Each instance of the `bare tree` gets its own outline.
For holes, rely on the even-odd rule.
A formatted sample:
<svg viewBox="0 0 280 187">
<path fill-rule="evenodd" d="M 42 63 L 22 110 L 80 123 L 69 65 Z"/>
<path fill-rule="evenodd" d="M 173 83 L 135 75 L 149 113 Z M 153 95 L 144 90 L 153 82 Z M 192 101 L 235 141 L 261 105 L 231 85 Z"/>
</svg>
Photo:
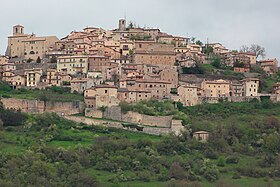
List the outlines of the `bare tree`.
<svg viewBox="0 0 280 187">
<path fill-rule="evenodd" d="M 253 44 L 252 44 L 250 48 L 250 51 L 255 53 L 256 54 L 256 58 L 258 58 L 260 56 L 263 58 L 265 58 L 266 54 L 265 48 L 260 46 L 261 45 Z"/>
<path fill-rule="evenodd" d="M 240 49 L 240 52 L 246 52 L 244 53 L 249 52 L 250 52 L 250 50 L 248 46 L 244 45 L 242 45 Z"/>
<path fill-rule="evenodd" d="M 245 45 L 241 46 L 240 51 L 241 52 L 251 52 L 256 54 L 256 58 L 260 57 L 265 58 L 266 54 L 265 48 L 260 46 L 261 45 L 255 44 L 253 44 L 249 47 Z"/>
</svg>

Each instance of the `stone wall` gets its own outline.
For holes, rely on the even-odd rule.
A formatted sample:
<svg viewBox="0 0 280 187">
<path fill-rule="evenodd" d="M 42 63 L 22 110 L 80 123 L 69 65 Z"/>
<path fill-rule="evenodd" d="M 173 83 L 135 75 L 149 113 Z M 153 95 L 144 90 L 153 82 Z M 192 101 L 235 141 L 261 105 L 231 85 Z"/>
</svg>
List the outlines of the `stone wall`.
<svg viewBox="0 0 280 187">
<path fill-rule="evenodd" d="M 148 126 L 157 127 L 161 127 L 170 128 L 173 116 L 151 116 L 142 114 L 135 112 L 130 111 L 126 113 L 125 114 L 121 112 L 121 108 L 117 106 L 113 106 L 115 107 L 110 107 L 105 110 L 101 116 L 100 111 L 93 109 L 86 109 L 85 115 L 89 117 L 100 118 L 104 118 L 109 119 L 126 122 L 128 123 L 141 124 Z"/>
<path fill-rule="evenodd" d="M 239 80 L 236 76 L 232 76 L 218 75 L 208 75 L 200 74 L 202 75 L 198 74 L 181 74 L 179 77 L 179 81 L 183 82 L 192 83 L 190 84 L 200 85 L 202 81 L 206 79 L 207 80 L 216 80 L 221 79 L 231 81 L 235 80 Z"/>
<path fill-rule="evenodd" d="M 118 121 L 122 121 L 122 115 L 121 108 L 118 106 L 114 106 L 110 107 L 106 108 L 106 109 L 103 114 L 103 117 L 109 119 L 117 120 Z"/>
<path fill-rule="evenodd" d="M 22 70 L 29 69 L 38 68 L 43 69 L 44 73 L 48 68 L 55 69 L 56 69 L 56 63 L 52 64 L 53 63 L 22 63 L 20 64 L 16 64 L 16 69 L 18 70 Z"/>
<path fill-rule="evenodd" d="M 99 110 L 93 110 L 88 108 L 86 109 L 85 110 L 85 116 L 96 118 L 103 118 L 103 112 Z"/>
<path fill-rule="evenodd" d="M 209 97 L 205 98 L 207 97 L 199 97 L 199 101 L 202 103 L 211 103 L 209 104 L 219 103 L 220 100 L 222 100 L 230 102 L 247 102 L 253 99 L 261 100 L 260 99 L 260 97 L 256 96 L 258 97 L 253 97 L 253 96 L 251 97 L 229 97 L 223 98 Z"/>
<path fill-rule="evenodd" d="M 64 118 L 69 120 L 74 121 L 78 123 L 83 123 L 87 125 L 98 125 L 107 127 L 111 127 L 121 129 L 126 130 L 143 133 L 154 135 L 161 135 L 165 134 L 174 133 L 178 135 L 184 128 L 181 124 L 178 123 L 178 120 L 174 120 L 177 122 L 173 122 L 174 126 L 174 129 L 173 127 L 169 128 L 165 128 L 153 127 L 143 126 L 142 125 L 143 129 L 142 131 L 139 131 L 133 128 L 129 128 L 123 127 L 122 122 L 115 122 L 103 120 L 99 120 L 85 117 L 77 116 L 64 116 Z"/>
<path fill-rule="evenodd" d="M 173 116 L 154 116 L 142 115 L 142 124 L 148 125 L 151 126 L 162 127 L 171 128 L 171 125 Z"/>
<path fill-rule="evenodd" d="M 274 102 L 280 102 L 280 95 L 278 94 L 272 94 L 270 97 L 271 101 Z"/>
<path fill-rule="evenodd" d="M 5 108 L 12 109 L 21 110 L 22 112 L 31 113 L 35 113 L 52 112 L 56 113 L 60 115 L 64 114 L 67 115 L 83 112 L 84 110 L 84 106 L 83 102 L 78 101 L 68 102 L 47 102 L 35 100 L 18 99 L 12 98 L 2 98 L 1 101 L 3 104 Z"/>
</svg>

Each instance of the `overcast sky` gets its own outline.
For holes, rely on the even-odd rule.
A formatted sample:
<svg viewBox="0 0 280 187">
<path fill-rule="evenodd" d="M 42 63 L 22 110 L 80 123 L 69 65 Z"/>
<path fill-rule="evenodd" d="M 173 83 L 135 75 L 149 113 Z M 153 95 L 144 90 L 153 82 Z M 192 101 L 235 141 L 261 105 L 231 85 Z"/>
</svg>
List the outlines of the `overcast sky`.
<svg viewBox="0 0 280 187">
<path fill-rule="evenodd" d="M 34 33 L 38 35 L 55 35 L 60 38 L 68 34 L 73 30 L 81 30 L 87 26 L 94 26 L 109 29 L 118 27 L 118 19 L 126 16 L 127 20 L 135 22 L 141 26 L 160 28 L 162 32 L 167 32 L 174 35 L 186 36 L 190 37 L 195 36 L 205 43 L 209 38 L 209 42 L 220 42 L 230 49 L 239 49 L 243 44 L 248 45 L 254 43 L 259 44 L 266 48 L 268 58 L 272 58 L 276 57 L 280 61 L 280 0 L 173 0 L 70 0 L 1 0 L 0 25 L 0 54 L 4 54 L 7 43 L 7 36 L 12 34 L 12 26 L 18 24 L 25 25 L 25 33 Z"/>
</svg>

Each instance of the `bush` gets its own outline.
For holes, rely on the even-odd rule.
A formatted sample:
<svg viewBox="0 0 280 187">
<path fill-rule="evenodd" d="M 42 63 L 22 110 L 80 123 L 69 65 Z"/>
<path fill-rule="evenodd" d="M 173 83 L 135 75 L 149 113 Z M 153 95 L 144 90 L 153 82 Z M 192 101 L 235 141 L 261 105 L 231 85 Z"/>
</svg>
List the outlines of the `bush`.
<svg viewBox="0 0 280 187">
<path fill-rule="evenodd" d="M 217 151 L 216 153 L 213 149 L 209 148 L 205 150 L 204 153 L 205 157 L 211 159 L 217 159 L 218 157 Z"/>
<path fill-rule="evenodd" d="M 19 112 L 21 111 L 11 110 L 6 110 L 2 109 L 1 111 L 0 109 L 0 118 L 2 121 L 4 126 L 19 126 L 24 125 L 24 124 L 27 119 L 27 115 L 23 113 Z"/>
<path fill-rule="evenodd" d="M 205 178 L 210 182 L 214 182 L 218 180 L 219 178 L 219 173 L 216 169 L 212 168 L 208 168 L 210 169 L 207 169 L 204 175 Z"/>
<path fill-rule="evenodd" d="M 240 179 L 241 177 L 241 175 L 240 174 L 236 172 L 236 173 L 233 174 L 232 179 Z"/>
<path fill-rule="evenodd" d="M 225 165 L 225 161 L 224 157 L 220 157 L 217 162 L 217 166 L 222 167 L 226 166 Z"/>
<path fill-rule="evenodd" d="M 151 175 L 152 177 L 151 173 L 145 170 L 146 171 L 141 171 L 137 173 L 137 175 L 139 180 L 145 182 L 149 182 L 151 179 Z"/>
<path fill-rule="evenodd" d="M 239 157 L 237 156 L 230 156 L 226 158 L 226 163 L 229 164 L 238 164 L 239 160 Z"/>
</svg>

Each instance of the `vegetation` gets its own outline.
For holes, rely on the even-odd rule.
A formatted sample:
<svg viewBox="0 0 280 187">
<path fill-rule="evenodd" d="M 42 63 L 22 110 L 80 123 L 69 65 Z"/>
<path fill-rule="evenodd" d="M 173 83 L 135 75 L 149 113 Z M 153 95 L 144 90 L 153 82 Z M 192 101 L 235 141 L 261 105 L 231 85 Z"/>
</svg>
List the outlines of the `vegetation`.
<svg viewBox="0 0 280 187">
<path fill-rule="evenodd" d="M 69 102 L 75 100 L 83 100 L 83 96 L 79 94 L 75 94 L 71 93 L 69 88 L 61 87 L 54 86 L 43 90 L 36 89 L 30 90 L 23 88 L 16 90 L 12 89 L 7 82 L 1 81 L 0 82 L 0 95 L 4 98 L 8 98 L 29 99 L 35 99 L 47 101 L 51 101 L 56 102 L 56 101 L 65 102 Z"/>
<path fill-rule="evenodd" d="M 167 116 L 171 115 L 175 116 L 172 118 L 176 119 L 184 121 L 183 122 L 183 124 L 187 125 L 189 121 L 187 115 L 180 111 L 176 109 L 176 103 L 172 102 L 173 101 L 168 100 L 161 102 L 157 100 L 152 99 L 147 101 L 142 101 L 138 103 L 132 104 L 127 103 L 125 102 L 121 102 L 120 105 L 122 112 L 127 113 L 125 112 L 132 111 L 137 112 L 142 114 L 154 116 Z"/>
<path fill-rule="evenodd" d="M 249 47 L 245 45 L 241 46 L 240 52 L 248 52 L 255 53 L 256 55 L 257 60 L 260 57 L 265 58 L 266 54 L 266 52 L 265 48 L 257 44 L 253 44 Z"/>
<path fill-rule="evenodd" d="M 198 63 L 196 63 L 194 67 L 184 67 L 182 68 L 183 72 L 183 74 L 203 74 L 205 73 L 205 69 L 204 71 L 202 64 Z"/>
<path fill-rule="evenodd" d="M 179 137 L 171 135 L 159 137 L 135 133 L 109 128 L 79 124 L 63 119 L 54 114 L 30 115 L 22 114 L 18 111 L 7 111 L 0 107 L 0 117 L 3 124 L 0 131 L 0 162 L 1 170 L 0 186 L 145 186 L 252 186 L 259 185 L 264 186 L 279 185 L 279 173 L 280 159 L 277 153 L 280 151 L 280 124 L 279 117 L 280 105 L 271 103 L 266 100 L 259 102 L 255 100 L 248 103 L 231 103 L 207 104 L 191 107 L 184 107 L 178 102 L 177 109 L 167 101 L 160 103 L 153 101 L 144 104 L 151 110 L 160 114 L 168 114 L 176 110 L 182 112 L 189 117 L 191 123 L 187 131 Z M 197 130 L 208 130 L 210 134 L 209 142 L 204 143 L 199 142 L 191 138 L 192 132 Z M 13 119 L 18 119 L 18 123 L 10 123 L 6 115 Z M 127 128 L 137 128 L 138 126 L 131 124 L 122 124 Z M 160 109 L 165 106 L 167 111 Z"/>
</svg>

